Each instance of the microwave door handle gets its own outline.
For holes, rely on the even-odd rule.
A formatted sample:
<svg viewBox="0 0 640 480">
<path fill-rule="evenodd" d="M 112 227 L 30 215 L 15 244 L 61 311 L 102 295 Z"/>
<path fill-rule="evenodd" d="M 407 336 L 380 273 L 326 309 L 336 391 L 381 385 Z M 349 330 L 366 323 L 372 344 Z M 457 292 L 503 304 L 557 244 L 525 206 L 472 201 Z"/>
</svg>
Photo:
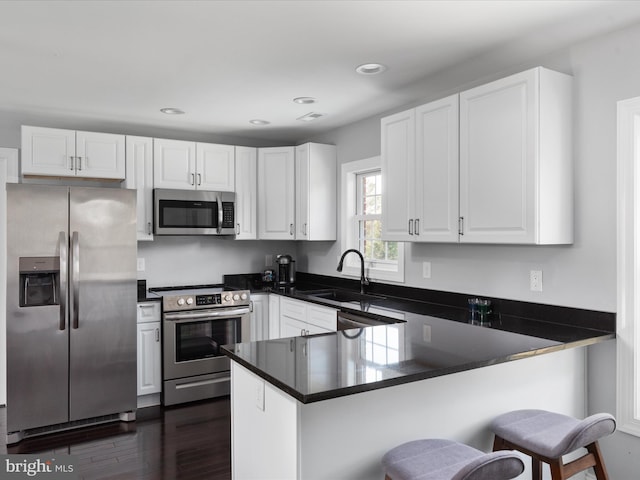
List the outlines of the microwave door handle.
<svg viewBox="0 0 640 480">
<path fill-rule="evenodd" d="M 71 292 L 72 296 L 70 301 L 72 309 L 72 329 L 79 329 L 79 282 L 80 270 L 79 247 L 78 231 L 72 233 L 71 247 L 72 255 L 71 260 L 72 268 L 72 272 L 70 284 Z"/>
<path fill-rule="evenodd" d="M 218 194 L 217 197 L 218 216 L 217 229 L 217 233 L 221 235 L 223 218 L 222 195 Z"/>
<path fill-rule="evenodd" d="M 60 261 L 59 282 L 60 286 L 59 297 L 60 314 L 59 325 L 59 330 L 63 331 L 66 329 L 67 317 L 67 286 L 68 264 L 68 256 L 67 237 L 66 232 L 59 232 L 59 249 Z"/>
</svg>

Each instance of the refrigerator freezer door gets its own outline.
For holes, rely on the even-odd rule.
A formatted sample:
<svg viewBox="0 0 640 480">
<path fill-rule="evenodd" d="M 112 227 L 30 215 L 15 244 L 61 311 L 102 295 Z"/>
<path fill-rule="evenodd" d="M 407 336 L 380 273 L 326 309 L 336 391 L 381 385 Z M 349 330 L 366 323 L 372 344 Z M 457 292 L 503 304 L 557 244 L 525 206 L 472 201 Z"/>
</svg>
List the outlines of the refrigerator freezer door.
<svg viewBox="0 0 640 480">
<path fill-rule="evenodd" d="M 60 330 L 61 325 L 66 327 L 67 321 L 63 311 L 65 304 L 20 307 L 19 257 L 60 257 L 60 238 L 66 238 L 68 219 L 68 189 L 38 185 L 7 184 L 7 406 L 7 431 L 12 432 L 68 421 L 68 329 Z"/>
<path fill-rule="evenodd" d="M 136 291 L 137 282 L 136 259 L 137 253 L 135 192 L 131 190 L 101 189 L 98 196 L 92 188 L 70 188 L 70 251 L 69 266 L 70 274 L 69 291 L 73 298 L 70 302 L 70 356 L 69 375 L 70 421 L 135 410 L 136 406 L 136 347 Z"/>
</svg>

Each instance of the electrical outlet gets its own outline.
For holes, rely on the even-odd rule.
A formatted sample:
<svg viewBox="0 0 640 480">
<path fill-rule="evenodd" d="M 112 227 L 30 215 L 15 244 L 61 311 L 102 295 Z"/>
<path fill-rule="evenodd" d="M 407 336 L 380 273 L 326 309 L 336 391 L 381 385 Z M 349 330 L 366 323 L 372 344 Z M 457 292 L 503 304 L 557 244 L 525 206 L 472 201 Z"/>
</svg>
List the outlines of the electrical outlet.
<svg viewBox="0 0 640 480">
<path fill-rule="evenodd" d="M 271 254 L 267 254 L 266 256 L 265 254 L 265 266 L 268 267 L 272 266 L 273 264 L 273 257 Z"/>
<path fill-rule="evenodd" d="M 140 272 L 144 272 L 145 270 L 145 259 L 143 258 L 137 258 L 137 271 Z"/>
<path fill-rule="evenodd" d="M 540 292 L 543 290 L 543 285 L 542 270 L 530 270 L 530 290 Z"/>
<path fill-rule="evenodd" d="M 423 262 L 423 278 L 427 278 L 425 279 L 431 278 L 431 262 Z"/>
<path fill-rule="evenodd" d="M 426 324 L 424 325 L 423 326 L 423 339 L 425 343 L 431 343 L 431 326 Z"/>
</svg>

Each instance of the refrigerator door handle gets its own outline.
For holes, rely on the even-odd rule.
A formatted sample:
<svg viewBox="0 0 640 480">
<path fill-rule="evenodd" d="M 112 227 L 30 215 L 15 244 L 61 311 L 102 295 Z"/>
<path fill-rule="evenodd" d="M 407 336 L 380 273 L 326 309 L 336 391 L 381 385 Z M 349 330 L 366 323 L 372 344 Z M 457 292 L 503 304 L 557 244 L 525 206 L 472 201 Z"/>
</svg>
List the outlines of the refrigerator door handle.
<svg viewBox="0 0 640 480">
<path fill-rule="evenodd" d="M 59 239 L 60 269 L 60 277 L 59 281 L 60 285 L 59 300 L 60 309 L 59 330 L 63 331 L 66 329 L 67 317 L 67 289 L 68 267 L 68 255 L 67 236 L 66 232 L 59 232 Z"/>
<path fill-rule="evenodd" d="M 72 321 L 72 329 L 79 329 L 79 275 L 80 271 L 79 250 L 79 243 L 78 232 L 76 231 L 72 233 L 71 246 L 72 255 L 71 256 L 72 272 L 70 284 L 71 291 Z"/>
</svg>

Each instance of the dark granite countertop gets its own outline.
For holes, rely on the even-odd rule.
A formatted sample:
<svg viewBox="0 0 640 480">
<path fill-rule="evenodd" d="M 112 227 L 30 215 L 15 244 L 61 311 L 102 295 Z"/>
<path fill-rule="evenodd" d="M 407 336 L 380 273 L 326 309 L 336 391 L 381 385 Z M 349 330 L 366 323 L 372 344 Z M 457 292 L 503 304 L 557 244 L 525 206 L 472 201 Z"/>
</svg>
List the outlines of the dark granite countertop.
<svg viewBox="0 0 640 480">
<path fill-rule="evenodd" d="M 225 285 L 257 292 L 268 292 L 334 307 L 338 309 L 402 322 L 393 324 L 309 336 L 244 343 L 222 347 L 229 357 L 303 403 L 309 403 L 449 374 L 565 349 L 589 345 L 615 338 L 615 315 L 605 312 L 546 306 L 493 299 L 495 308 L 488 324 L 476 325 L 470 323 L 466 306 L 467 295 L 444 294 L 434 299 L 432 292 L 407 288 L 392 290 L 391 294 L 403 293 L 405 297 L 391 295 L 380 288 L 376 293 L 381 297 L 369 302 L 340 302 L 309 296 L 306 291 L 337 286 L 319 276 L 305 275 L 295 288 L 276 290 L 261 284 L 258 275 L 235 276 L 225 276 Z M 427 302 L 411 297 L 429 297 Z M 448 302 L 439 303 L 444 297 Z"/>
</svg>

